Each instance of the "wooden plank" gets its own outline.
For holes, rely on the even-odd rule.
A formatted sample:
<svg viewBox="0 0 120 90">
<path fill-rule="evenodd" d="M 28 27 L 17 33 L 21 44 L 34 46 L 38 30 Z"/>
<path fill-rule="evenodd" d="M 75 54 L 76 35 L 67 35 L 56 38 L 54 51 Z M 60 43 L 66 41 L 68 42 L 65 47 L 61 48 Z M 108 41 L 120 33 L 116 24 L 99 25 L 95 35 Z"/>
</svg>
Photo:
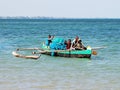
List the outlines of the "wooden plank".
<svg viewBox="0 0 120 90">
<path fill-rule="evenodd" d="M 28 50 L 42 50 L 44 49 L 38 48 L 17 48 L 16 51 Z"/>
</svg>

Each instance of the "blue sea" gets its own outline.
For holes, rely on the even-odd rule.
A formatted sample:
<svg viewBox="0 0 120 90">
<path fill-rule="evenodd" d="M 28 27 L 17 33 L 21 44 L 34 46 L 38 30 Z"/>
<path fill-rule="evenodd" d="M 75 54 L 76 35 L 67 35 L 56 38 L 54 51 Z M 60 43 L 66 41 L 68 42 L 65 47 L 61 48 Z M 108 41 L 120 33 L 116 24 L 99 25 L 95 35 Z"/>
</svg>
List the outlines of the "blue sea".
<svg viewBox="0 0 120 90">
<path fill-rule="evenodd" d="M 120 43 L 120 19 L 0 19 L 0 90 L 120 90 L 120 47 L 119 49 Z M 38 60 L 19 58 L 15 57 L 12 55 L 12 51 L 16 50 L 18 48 L 40 48 L 42 44 L 47 38 L 49 34 L 54 35 L 61 38 L 68 39 L 73 39 L 77 36 L 79 36 L 85 46 L 91 46 L 92 48 L 97 47 L 101 47 L 105 46 L 106 48 L 101 49 L 97 50 L 97 55 L 93 55 L 92 54 L 91 59 L 81 58 L 67 58 L 42 55 Z"/>
</svg>

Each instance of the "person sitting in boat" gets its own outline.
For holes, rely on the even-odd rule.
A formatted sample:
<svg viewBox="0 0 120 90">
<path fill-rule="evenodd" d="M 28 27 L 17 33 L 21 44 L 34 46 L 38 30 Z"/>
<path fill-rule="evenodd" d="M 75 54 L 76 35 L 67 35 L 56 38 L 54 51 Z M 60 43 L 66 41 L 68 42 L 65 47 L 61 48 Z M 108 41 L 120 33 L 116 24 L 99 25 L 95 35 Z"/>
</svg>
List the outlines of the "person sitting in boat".
<svg viewBox="0 0 120 90">
<path fill-rule="evenodd" d="M 64 42 L 65 47 L 66 45 L 66 49 L 70 49 L 71 45 L 71 39 L 68 39 L 68 42 L 66 39 Z"/>
<path fill-rule="evenodd" d="M 86 47 L 82 44 L 82 40 L 79 40 L 77 44 L 75 46 L 75 50 L 86 50 Z"/>
<path fill-rule="evenodd" d="M 66 49 L 70 49 L 71 45 L 71 39 L 68 39 Z"/>
<path fill-rule="evenodd" d="M 79 40 L 80 40 L 78 36 L 76 36 L 76 37 L 72 42 L 71 49 L 75 49 L 75 47 Z"/>
<path fill-rule="evenodd" d="M 65 40 L 64 42 L 64 46 L 65 44 L 67 48 L 67 40 Z"/>
<path fill-rule="evenodd" d="M 48 35 L 48 46 L 49 46 L 51 42 L 52 44 L 52 38 L 53 40 L 54 36 Z"/>
</svg>

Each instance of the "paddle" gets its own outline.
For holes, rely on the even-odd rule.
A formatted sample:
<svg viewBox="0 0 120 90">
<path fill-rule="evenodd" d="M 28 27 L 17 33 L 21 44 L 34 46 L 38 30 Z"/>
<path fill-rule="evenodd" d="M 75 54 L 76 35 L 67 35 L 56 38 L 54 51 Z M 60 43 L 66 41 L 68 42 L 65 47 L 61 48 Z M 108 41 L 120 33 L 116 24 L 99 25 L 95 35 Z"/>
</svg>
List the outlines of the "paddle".
<svg viewBox="0 0 120 90">
<path fill-rule="evenodd" d="M 94 50 L 96 50 L 106 48 L 105 46 L 101 47 L 96 47 L 92 48 L 92 53 L 93 55 L 97 55 L 97 51 Z"/>
<path fill-rule="evenodd" d="M 92 50 L 95 50 L 107 48 L 104 46 L 101 47 L 93 47 Z"/>
</svg>

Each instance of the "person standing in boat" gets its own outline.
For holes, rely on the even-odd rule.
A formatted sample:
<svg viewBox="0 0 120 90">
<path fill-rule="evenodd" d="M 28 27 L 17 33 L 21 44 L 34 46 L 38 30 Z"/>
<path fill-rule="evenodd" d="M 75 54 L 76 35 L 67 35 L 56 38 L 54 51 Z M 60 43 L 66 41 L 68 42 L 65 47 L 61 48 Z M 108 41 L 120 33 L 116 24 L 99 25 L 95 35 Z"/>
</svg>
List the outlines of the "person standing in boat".
<svg viewBox="0 0 120 90">
<path fill-rule="evenodd" d="M 48 35 L 48 46 L 49 46 L 51 42 L 52 44 L 52 38 L 53 40 L 54 36 Z"/>
</svg>

